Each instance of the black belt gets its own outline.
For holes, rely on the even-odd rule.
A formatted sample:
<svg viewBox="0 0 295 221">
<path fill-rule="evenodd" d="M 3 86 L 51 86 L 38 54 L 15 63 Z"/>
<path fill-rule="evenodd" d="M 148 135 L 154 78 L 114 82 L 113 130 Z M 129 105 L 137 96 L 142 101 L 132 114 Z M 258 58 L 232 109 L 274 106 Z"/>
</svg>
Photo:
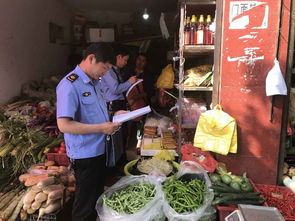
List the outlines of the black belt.
<svg viewBox="0 0 295 221">
<path fill-rule="evenodd" d="M 127 104 L 125 100 L 112 100 L 114 101 L 107 102 L 107 106 L 109 111 L 127 110 Z"/>
</svg>

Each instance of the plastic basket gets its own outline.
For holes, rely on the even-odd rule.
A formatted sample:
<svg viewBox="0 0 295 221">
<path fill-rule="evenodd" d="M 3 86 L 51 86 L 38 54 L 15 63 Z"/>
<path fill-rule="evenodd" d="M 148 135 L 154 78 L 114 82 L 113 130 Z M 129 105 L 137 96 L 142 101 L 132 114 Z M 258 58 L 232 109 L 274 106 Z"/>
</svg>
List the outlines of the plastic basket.
<svg viewBox="0 0 295 221">
<path fill-rule="evenodd" d="M 280 212 L 284 217 L 286 221 L 295 221 L 295 195 L 289 188 L 282 186 L 269 185 L 261 184 L 254 184 L 255 191 L 263 193 L 261 195 L 262 198 L 265 198 L 266 202 L 265 201 L 265 206 L 276 207 L 278 207 L 272 203 L 268 201 L 265 196 L 266 194 L 269 195 L 262 190 L 265 188 L 266 188 L 270 190 L 270 192 L 272 192 L 276 194 L 282 194 L 282 199 L 280 200 L 284 201 L 284 205 L 289 206 L 293 206 L 293 216 L 284 214 L 279 208 L 278 208 Z"/>
<path fill-rule="evenodd" d="M 62 166 L 68 166 L 70 164 L 70 160 L 67 155 L 66 153 L 47 153 L 46 156 L 47 156 L 47 160 L 52 161 L 54 161 L 57 165 Z"/>
<path fill-rule="evenodd" d="M 238 209 L 237 207 L 233 206 L 219 206 L 215 207 L 217 208 L 219 221 L 223 221 L 225 220 L 225 216 L 226 217 L 233 212 L 233 211 Z"/>
<path fill-rule="evenodd" d="M 138 159 L 135 160 L 133 160 L 127 163 L 124 167 L 124 172 L 126 176 L 130 176 L 134 174 L 131 174 L 129 170 L 137 163 Z M 177 162 L 173 161 L 172 162 L 173 166 L 178 170 L 180 166 Z"/>
</svg>

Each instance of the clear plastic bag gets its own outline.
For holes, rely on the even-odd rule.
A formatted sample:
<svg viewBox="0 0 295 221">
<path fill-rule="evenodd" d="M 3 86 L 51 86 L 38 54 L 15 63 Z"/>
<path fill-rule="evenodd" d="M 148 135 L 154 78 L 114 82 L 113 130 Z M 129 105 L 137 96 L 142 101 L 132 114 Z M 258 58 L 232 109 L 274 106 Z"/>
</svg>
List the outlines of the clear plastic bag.
<svg viewBox="0 0 295 221">
<path fill-rule="evenodd" d="M 121 178 L 117 183 L 112 186 L 101 195 L 98 200 L 96 205 L 96 209 L 99 217 L 101 221 L 110 221 L 110 220 L 114 221 L 118 220 L 123 221 L 135 221 L 142 220 L 140 221 L 159 220 L 166 220 L 162 210 L 163 194 L 161 190 L 160 182 L 162 181 L 163 177 L 159 177 L 147 176 L 129 176 Z M 133 214 L 126 214 L 120 213 L 107 206 L 103 202 L 103 196 L 104 194 L 107 198 L 111 196 L 113 192 L 119 191 L 123 189 L 132 184 L 139 183 L 142 182 L 149 182 L 155 185 L 156 190 L 156 194 L 154 198 L 149 202 L 139 211 Z"/>
<path fill-rule="evenodd" d="M 191 213 L 186 213 L 180 214 L 175 211 L 169 204 L 167 200 L 164 197 L 163 206 L 163 210 L 165 215 L 168 219 L 170 221 L 192 221 L 199 220 L 205 213 L 206 209 L 210 206 L 214 196 L 213 192 L 208 188 L 211 186 L 211 182 L 206 172 L 201 166 L 194 162 L 189 161 L 185 161 L 183 162 L 182 162 L 179 170 L 177 174 L 176 175 L 177 178 L 184 177 L 184 175 L 192 176 L 193 174 L 196 179 L 200 179 L 204 181 L 207 188 L 204 198 L 203 203 L 203 205 Z"/>
</svg>

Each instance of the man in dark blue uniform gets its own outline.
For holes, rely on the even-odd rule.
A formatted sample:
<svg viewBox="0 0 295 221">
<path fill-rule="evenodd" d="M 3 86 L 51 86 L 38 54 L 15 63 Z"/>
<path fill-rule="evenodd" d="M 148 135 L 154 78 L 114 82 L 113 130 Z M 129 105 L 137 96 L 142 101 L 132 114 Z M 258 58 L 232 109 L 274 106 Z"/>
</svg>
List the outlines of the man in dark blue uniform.
<svg viewBox="0 0 295 221">
<path fill-rule="evenodd" d="M 75 172 L 76 186 L 75 199 L 73 209 L 72 220 L 83 221 L 95 221 L 97 216 L 95 209 L 95 205 L 98 198 L 103 192 L 104 185 L 105 159 L 106 135 L 114 134 L 121 126 L 119 123 L 111 123 L 109 119 L 106 103 L 101 93 L 100 79 L 111 67 L 113 56 L 112 48 L 107 43 L 97 43 L 89 46 L 86 51 L 81 62 L 75 69 L 62 79 L 56 89 L 57 99 L 57 121 L 60 131 L 64 133 L 67 153 L 71 160 Z"/>
</svg>

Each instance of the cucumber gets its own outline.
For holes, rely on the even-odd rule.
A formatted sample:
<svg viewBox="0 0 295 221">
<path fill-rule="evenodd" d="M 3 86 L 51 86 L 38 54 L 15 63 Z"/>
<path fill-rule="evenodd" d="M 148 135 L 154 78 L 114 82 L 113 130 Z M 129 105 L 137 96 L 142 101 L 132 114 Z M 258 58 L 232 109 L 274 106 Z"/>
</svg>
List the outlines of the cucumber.
<svg viewBox="0 0 295 221">
<path fill-rule="evenodd" d="M 224 186 L 214 185 L 210 187 L 212 188 L 210 189 L 214 189 L 212 190 L 222 193 L 242 193 L 241 191 L 234 189 L 228 186 Z"/>
<path fill-rule="evenodd" d="M 231 200 L 235 200 L 240 199 L 242 200 L 247 199 L 258 199 L 256 200 L 260 199 L 259 195 L 261 194 L 257 192 L 258 193 L 222 193 L 219 195 L 223 198 L 227 198 Z"/>
<path fill-rule="evenodd" d="M 258 200 L 242 200 L 226 201 L 221 203 L 221 205 L 229 206 L 230 205 L 244 204 L 255 205 L 263 205 L 263 204 L 265 200 L 264 199 L 260 199 Z"/>
<path fill-rule="evenodd" d="M 260 205 L 264 203 L 264 199 L 263 199 L 258 196 L 247 196 L 247 198 L 243 198 L 236 196 L 225 196 L 217 198 L 212 202 L 212 205 L 218 205 L 225 204 L 230 205 L 243 204 L 247 204 Z"/>
</svg>

